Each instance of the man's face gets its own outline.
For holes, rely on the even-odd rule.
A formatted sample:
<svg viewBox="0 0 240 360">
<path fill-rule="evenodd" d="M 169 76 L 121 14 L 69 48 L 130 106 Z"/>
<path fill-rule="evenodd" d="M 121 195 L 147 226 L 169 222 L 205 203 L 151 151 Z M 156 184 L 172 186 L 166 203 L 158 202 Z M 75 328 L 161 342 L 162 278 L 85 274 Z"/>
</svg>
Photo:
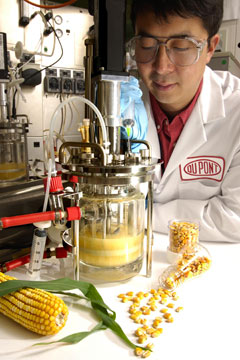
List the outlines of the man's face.
<svg viewBox="0 0 240 360">
<path fill-rule="evenodd" d="M 175 66 L 169 59 L 164 46 L 160 46 L 156 58 L 147 63 L 137 63 L 139 73 L 143 81 L 151 93 L 159 102 L 163 110 L 170 115 L 174 115 L 186 107 L 192 100 L 198 88 L 204 72 L 205 66 L 210 60 L 212 55 L 219 40 L 219 36 L 215 35 L 211 40 L 210 48 L 206 43 L 199 59 L 196 63 L 189 66 Z M 145 34 L 158 37 L 168 37 L 172 36 L 185 35 L 201 42 L 208 39 L 208 33 L 204 28 L 201 19 L 196 17 L 188 18 L 184 18 L 177 16 L 169 16 L 168 22 L 160 22 L 151 11 L 137 16 L 136 23 L 136 35 Z"/>
</svg>

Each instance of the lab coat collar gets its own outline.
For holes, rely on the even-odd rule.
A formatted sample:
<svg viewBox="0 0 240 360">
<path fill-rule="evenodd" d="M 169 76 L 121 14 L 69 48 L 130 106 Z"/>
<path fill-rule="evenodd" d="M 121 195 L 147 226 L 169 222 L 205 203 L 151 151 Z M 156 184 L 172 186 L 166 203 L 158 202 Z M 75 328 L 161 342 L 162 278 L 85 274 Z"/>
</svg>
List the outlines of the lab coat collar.
<svg viewBox="0 0 240 360">
<path fill-rule="evenodd" d="M 222 89 L 217 76 L 212 70 L 206 67 L 203 80 L 203 87 L 195 106 L 179 138 L 162 177 L 161 183 L 179 166 L 181 162 L 191 155 L 202 145 L 207 141 L 207 135 L 205 129 L 205 124 L 209 122 L 215 121 L 225 116 L 225 111 L 223 99 Z"/>
<path fill-rule="evenodd" d="M 203 87 L 200 95 L 198 101 L 200 106 L 201 112 L 201 117 L 204 124 L 208 122 L 214 121 L 225 117 L 225 109 L 223 97 L 223 91 L 221 85 L 221 80 L 215 72 L 211 70 L 208 66 L 206 66 L 203 78 Z"/>
</svg>

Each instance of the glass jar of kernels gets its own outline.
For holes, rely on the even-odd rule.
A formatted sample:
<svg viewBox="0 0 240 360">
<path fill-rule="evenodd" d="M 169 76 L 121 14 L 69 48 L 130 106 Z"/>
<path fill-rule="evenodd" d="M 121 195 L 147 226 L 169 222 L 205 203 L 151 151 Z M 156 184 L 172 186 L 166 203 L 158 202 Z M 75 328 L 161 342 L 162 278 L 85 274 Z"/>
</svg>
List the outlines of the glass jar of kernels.
<svg viewBox="0 0 240 360">
<path fill-rule="evenodd" d="M 181 254 L 177 260 L 174 264 L 167 267 L 159 277 L 159 285 L 162 287 L 172 291 L 181 284 L 188 280 L 199 276 L 204 273 L 210 268 L 211 264 L 211 257 L 209 252 L 204 246 L 200 245 L 196 245 L 194 248 L 190 249 L 190 248 Z"/>
<path fill-rule="evenodd" d="M 169 231 L 169 246 L 167 250 L 167 257 L 169 262 L 171 263 L 175 261 L 179 254 L 181 255 L 183 251 L 193 248 L 198 244 L 199 236 L 199 224 L 197 221 L 185 220 L 170 220 L 168 225 Z"/>
</svg>

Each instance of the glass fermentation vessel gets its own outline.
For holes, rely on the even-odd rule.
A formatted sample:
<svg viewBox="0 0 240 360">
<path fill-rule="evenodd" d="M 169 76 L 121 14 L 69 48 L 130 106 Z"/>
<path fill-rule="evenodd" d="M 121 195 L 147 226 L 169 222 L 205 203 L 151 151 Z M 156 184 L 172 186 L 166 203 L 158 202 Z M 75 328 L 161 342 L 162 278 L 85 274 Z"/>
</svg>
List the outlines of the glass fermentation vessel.
<svg viewBox="0 0 240 360">
<path fill-rule="evenodd" d="M 80 207 L 82 211 L 82 217 L 80 221 L 79 232 L 79 248 L 80 270 L 81 276 L 89 280 L 117 281 L 124 280 L 136 275 L 141 269 L 143 261 L 143 245 L 145 226 L 144 222 L 145 214 L 145 196 L 132 185 L 124 186 L 85 185 L 82 190 L 83 196 L 80 201 Z"/>
<path fill-rule="evenodd" d="M 9 125 L 4 123 L 0 123 L 0 184 L 10 181 L 16 181 L 26 179 L 27 175 L 27 158 L 26 135 L 26 126 L 23 124 L 13 124 Z"/>
</svg>

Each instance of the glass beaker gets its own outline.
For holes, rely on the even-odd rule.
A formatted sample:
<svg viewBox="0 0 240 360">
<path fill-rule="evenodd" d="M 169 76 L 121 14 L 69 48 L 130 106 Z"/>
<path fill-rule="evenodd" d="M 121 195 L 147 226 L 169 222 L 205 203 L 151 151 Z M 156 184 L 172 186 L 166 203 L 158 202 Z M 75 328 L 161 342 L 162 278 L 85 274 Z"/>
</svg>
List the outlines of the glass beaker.
<svg viewBox="0 0 240 360">
<path fill-rule="evenodd" d="M 144 220 L 145 216 L 145 196 L 133 186 L 86 185 L 82 190 L 83 196 L 80 201 L 80 207 L 83 213 L 82 217 L 80 221 L 79 234 L 80 277 L 83 277 L 89 280 L 97 280 L 110 282 L 115 281 L 124 280 L 136 275 L 141 269 L 143 261 L 143 244 L 145 228 Z"/>
<path fill-rule="evenodd" d="M 26 161 L 26 148 L 23 135 L 21 134 L 23 129 L 7 128 L 0 128 L 0 183 L 8 181 L 16 181 L 25 178 L 27 174 Z"/>
<path fill-rule="evenodd" d="M 170 263 L 175 262 L 178 258 L 182 256 L 182 251 L 186 251 L 190 248 L 193 248 L 198 245 L 199 237 L 199 225 L 198 221 L 189 220 L 183 219 L 175 219 L 169 221 L 168 225 L 169 231 L 169 245 L 167 249 L 167 258 Z"/>
</svg>

